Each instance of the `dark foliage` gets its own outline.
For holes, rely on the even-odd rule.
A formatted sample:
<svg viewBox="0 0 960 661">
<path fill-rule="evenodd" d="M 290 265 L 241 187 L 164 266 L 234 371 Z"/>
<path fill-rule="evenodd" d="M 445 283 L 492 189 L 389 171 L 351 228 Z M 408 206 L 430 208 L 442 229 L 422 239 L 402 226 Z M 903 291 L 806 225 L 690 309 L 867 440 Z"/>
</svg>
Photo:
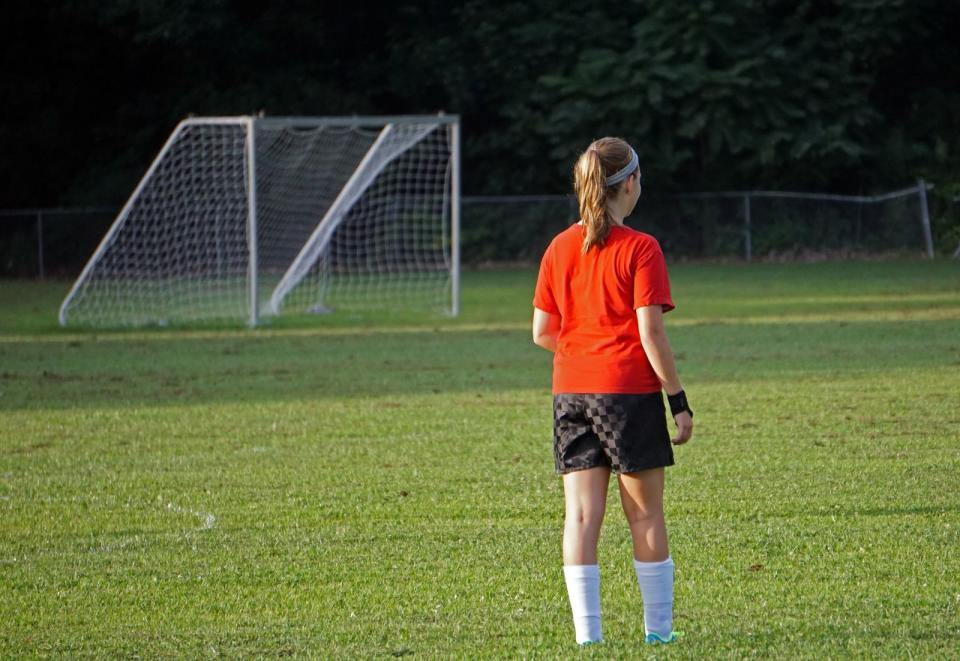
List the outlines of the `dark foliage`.
<svg viewBox="0 0 960 661">
<path fill-rule="evenodd" d="M 0 207 L 121 204 L 175 124 L 186 115 L 236 115 L 263 111 L 271 115 L 459 113 L 464 127 L 464 192 L 470 194 L 562 193 L 569 191 L 569 172 L 574 156 L 592 139 L 604 134 L 623 135 L 641 150 L 646 183 L 663 191 L 735 188 L 804 188 L 855 193 L 908 185 L 919 175 L 937 183 L 933 207 L 940 242 L 960 240 L 953 200 L 960 192 L 960 4 L 947 0 L 871 0 L 595 1 L 584 5 L 541 0 L 522 2 L 348 2 L 188 0 L 9 0 L 0 27 L 0 99 Z"/>
</svg>

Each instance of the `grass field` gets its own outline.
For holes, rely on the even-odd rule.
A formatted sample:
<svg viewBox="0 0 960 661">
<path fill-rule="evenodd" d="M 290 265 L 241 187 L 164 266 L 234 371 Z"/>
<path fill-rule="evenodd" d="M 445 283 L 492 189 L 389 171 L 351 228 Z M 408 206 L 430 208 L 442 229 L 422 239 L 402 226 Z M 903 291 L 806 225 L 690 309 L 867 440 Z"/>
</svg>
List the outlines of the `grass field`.
<svg viewBox="0 0 960 661">
<path fill-rule="evenodd" d="M 256 331 L 225 327 L 172 328 L 116 333 L 59 330 L 55 311 L 69 284 L 0 281 L 0 656 L 414 658 L 838 658 L 843 657 L 958 658 L 960 644 L 960 262 L 892 261 L 777 265 L 674 265 L 671 270 L 676 308 L 666 321 L 695 416 L 696 434 L 668 471 L 666 504 L 672 552 L 677 565 L 676 624 L 687 636 L 668 648 L 643 647 L 641 600 L 633 573 L 628 530 L 613 493 L 600 551 L 606 643 L 580 652 L 575 646 L 560 564 L 562 493 L 550 452 L 550 357 L 528 340 L 533 271 L 466 273 L 461 318 L 337 316 L 283 319 Z"/>
</svg>

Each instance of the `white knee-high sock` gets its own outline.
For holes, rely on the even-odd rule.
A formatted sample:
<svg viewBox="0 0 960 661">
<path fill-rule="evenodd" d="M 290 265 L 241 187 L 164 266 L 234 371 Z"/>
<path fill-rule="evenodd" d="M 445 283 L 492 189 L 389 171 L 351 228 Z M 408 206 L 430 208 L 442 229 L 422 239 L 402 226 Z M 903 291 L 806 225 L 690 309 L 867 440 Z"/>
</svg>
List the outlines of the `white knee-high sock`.
<svg viewBox="0 0 960 661">
<path fill-rule="evenodd" d="M 674 566 L 673 559 L 669 556 L 666 560 L 657 562 L 641 562 L 634 559 L 634 565 L 643 600 L 644 621 L 646 633 L 655 633 L 665 638 L 670 636 L 672 630 L 673 606 Z"/>
<path fill-rule="evenodd" d="M 564 565 L 563 570 L 574 622 L 576 639 L 577 643 L 581 644 L 588 641 L 596 642 L 602 640 L 599 584 L 600 580 L 598 565 Z"/>
</svg>

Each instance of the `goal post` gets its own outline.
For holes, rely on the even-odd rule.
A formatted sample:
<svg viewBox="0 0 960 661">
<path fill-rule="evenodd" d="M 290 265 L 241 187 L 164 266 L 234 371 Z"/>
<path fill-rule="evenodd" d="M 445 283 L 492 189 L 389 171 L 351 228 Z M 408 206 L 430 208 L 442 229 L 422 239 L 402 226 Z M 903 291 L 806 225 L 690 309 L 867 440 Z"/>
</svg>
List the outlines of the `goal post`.
<svg viewBox="0 0 960 661">
<path fill-rule="evenodd" d="M 450 259 L 451 277 L 451 316 L 458 316 L 460 308 L 460 283 L 461 261 L 460 245 L 461 201 L 461 187 L 459 161 L 460 147 L 460 125 L 458 121 L 449 125 L 451 152 L 457 156 L 452 160 L 451 177 L 451 196 L 450 205 L 451 227 L 450 241 L 451 249 Z"/>
<path fill-rule="evenodd" d="M 286 311 L 345 309 L 428 309 L 457 314 L 459 279 L 459 117 L 444 114 L 432 116 L 359 117 L 254 117 L 190 118 L 179 123 L 121 211 L 60 307 L 61 325 L 128 326 L 211 319 L 242 319 L 254 327 L 266 316 Z"/>
<path fill-rule="evenodd" d="M 247 240 L 249 254 L 248 266 L 249 319 L 248 324 L 251 328 L 257 325 L 259 308 L 257 279 L 258 281 L 257 220 L 256 177 L 256 141 L 255 118 L 247 118 L 247 140 L 246 144 L 245 161 L 247 165 Z"/>
</svg>

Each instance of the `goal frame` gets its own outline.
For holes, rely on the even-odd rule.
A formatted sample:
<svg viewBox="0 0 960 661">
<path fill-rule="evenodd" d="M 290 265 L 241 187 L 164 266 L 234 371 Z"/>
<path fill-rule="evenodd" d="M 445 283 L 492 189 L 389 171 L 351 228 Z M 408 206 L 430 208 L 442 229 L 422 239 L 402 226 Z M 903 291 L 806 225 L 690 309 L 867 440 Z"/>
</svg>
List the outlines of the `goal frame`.
<svg viewBox="0 0 960 661">
<path fill-rule="evenodd" d="M 460 313 L 460 235 L 461 175 L 460 116 L 441 113 L 434 115 L 309 116 L 279 116 L 275 117 L 251 116 L 188 117 L 178 123 L 114 220 L 60 306 L 58 317 L 61 326 L 67 326 L 69 305 L 88 276 L 125 222 L 141 193 L 186 127 L 204 125 L 239 125 L 245 128 L 245 154 L 247 219 L 246 220 L 248 263 L 247 281 L 249 314 L 247 325 L 252 328 L 260 323 L 258 280 L 258 232 L 256 174 L 257 170 L 256 143 L 257 128 L 317 128 L 322 127 L 355 128 L 385 127 L 395 124 L 435 124 L 447 130 L 450 149 L 450 272 L 451 294 L 450 315 L 456 317 Z"/>
</svg>

